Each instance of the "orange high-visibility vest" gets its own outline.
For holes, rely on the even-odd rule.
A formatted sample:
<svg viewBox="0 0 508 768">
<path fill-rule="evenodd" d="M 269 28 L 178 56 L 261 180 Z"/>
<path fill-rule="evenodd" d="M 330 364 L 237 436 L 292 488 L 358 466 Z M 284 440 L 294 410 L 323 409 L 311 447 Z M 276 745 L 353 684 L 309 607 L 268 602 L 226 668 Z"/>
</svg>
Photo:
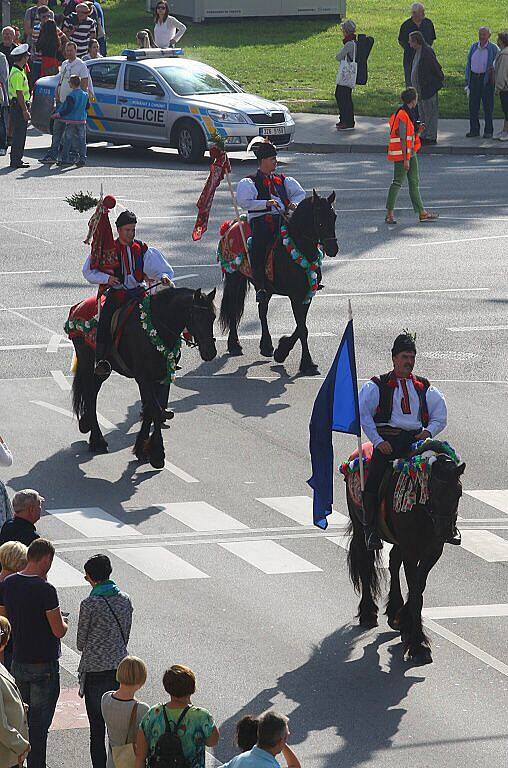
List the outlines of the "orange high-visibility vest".
<svg viewBox="0 0 508 768">
<path fill-rule="evenodd" d="M 406 148 L 407 158 L 410 159 L 413 153 L 416 154 L 421 147 L 421 142 L 419 136 L 415 131 L 413 122 L 407 112 L 403 109 L 399 109 L 396 113 L 392 114 L 389 121 L 390 129 L 390 134 L 388 150 L 388 160 L 394 162 L 399 162 L 404 160 L 404 156 L 402 144 L 399 132 L 399 125 L 401 121 L 406 124 Z"/>
</svg>

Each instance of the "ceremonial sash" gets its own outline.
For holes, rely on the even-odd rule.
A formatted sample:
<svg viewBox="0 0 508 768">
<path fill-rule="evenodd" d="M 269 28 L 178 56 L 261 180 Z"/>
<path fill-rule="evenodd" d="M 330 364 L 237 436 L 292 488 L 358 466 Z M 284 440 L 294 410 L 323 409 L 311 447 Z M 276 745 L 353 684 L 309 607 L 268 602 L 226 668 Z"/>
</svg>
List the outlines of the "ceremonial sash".
<svg viewBox="0 0 508 768">
<path fill-rule="evenodd" d="M 117 256 L 119 267 L 114 271 L 115 276 L 123 283 L 126 276 L 132 274 L 138 283 L 142 283 L 144 279 L 144 256 L 149 247 L 146 244 L 135 239 L 130 247 L 132 260 L 129 259 L 129 255 L 127 250 L 128 246 L 122 245 L 118 238 L 115 242 L 115 251 Z"/>
</svg>

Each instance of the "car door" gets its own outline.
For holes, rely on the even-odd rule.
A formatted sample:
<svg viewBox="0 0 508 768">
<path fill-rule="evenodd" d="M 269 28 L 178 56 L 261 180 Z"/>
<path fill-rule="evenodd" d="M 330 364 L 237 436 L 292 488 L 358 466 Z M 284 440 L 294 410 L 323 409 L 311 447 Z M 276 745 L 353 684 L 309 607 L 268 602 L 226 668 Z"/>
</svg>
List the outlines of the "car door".
<svg viewBox="0 0 508 768">
<path fill-rule="evenodd" d="M 87 134 L 99 135 L 106 140 L 112 139 L 117 129 L 118 108 L 117 101 L 117 86 L 122 63 L 117 61 L 98 60 L 97 62 L 87 63 L 89 69 L 93 95 L 90 100 L 90 107 L 88 111 Z"/>
<path fill-rule="evenodd" d="M 157 141 L 167 143 L 166 122 L 168 100 L 165 92 L 151 68 L 135 63 L 126 62 L 121 85 L 118 94 L 119 118 L 125 136 L 144 142 L 153 142 Z"/>
</svg>

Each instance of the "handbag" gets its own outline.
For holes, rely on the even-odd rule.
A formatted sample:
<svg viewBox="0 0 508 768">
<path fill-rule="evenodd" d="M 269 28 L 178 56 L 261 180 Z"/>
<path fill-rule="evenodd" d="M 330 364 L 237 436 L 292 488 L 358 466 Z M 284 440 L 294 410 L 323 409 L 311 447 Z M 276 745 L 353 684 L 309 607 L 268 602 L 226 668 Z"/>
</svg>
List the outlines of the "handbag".
<svg viewBox="0 0 508 768">
<path fill-rule="evenodd" d="M 354 43 L 353 61 L 349 61 L 346 59 L 341 60 L 340 62 L 336 80 L 336 85 L 346 87 L 353 89 L 356 84 L 358 66 L 356 60 L 356 43 Z"/>
<path fill-rule="evenodd" d="M 136 759 L 133 742 L 129 742 L 129 738 L 134 722 L 135 724 L 138 707 L 137 701 L 132 708 L 127 731 L 125 742 L 123 745 L 115 746 L 111 746 L 113 762 L 115 768 L 134 768 Z"/>
</svg>

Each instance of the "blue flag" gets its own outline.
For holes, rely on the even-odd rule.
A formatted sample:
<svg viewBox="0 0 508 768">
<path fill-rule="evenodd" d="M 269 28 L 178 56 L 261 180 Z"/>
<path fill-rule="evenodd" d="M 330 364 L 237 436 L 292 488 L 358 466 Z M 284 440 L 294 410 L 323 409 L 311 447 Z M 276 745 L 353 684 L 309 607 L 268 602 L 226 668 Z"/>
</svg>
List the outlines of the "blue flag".
<svg viewBox="0 0 508 768">
<path fill-rule="evenodd" d="M 320 389 L 315 401 L 310 423 L 310 450 L 313 474 L 308 483 L 314 492 L 313 503 L 313 523 L 324 530 L 328 526 L 327 517 L 332 512 L 333 496 L 334 462 L 332 431 L 354 434 L 360 436 L 361 432 L 359 412 L 358 393 L 354 343 L 353 321 L 349 320 L 334 361 Z"/>
</svg>

